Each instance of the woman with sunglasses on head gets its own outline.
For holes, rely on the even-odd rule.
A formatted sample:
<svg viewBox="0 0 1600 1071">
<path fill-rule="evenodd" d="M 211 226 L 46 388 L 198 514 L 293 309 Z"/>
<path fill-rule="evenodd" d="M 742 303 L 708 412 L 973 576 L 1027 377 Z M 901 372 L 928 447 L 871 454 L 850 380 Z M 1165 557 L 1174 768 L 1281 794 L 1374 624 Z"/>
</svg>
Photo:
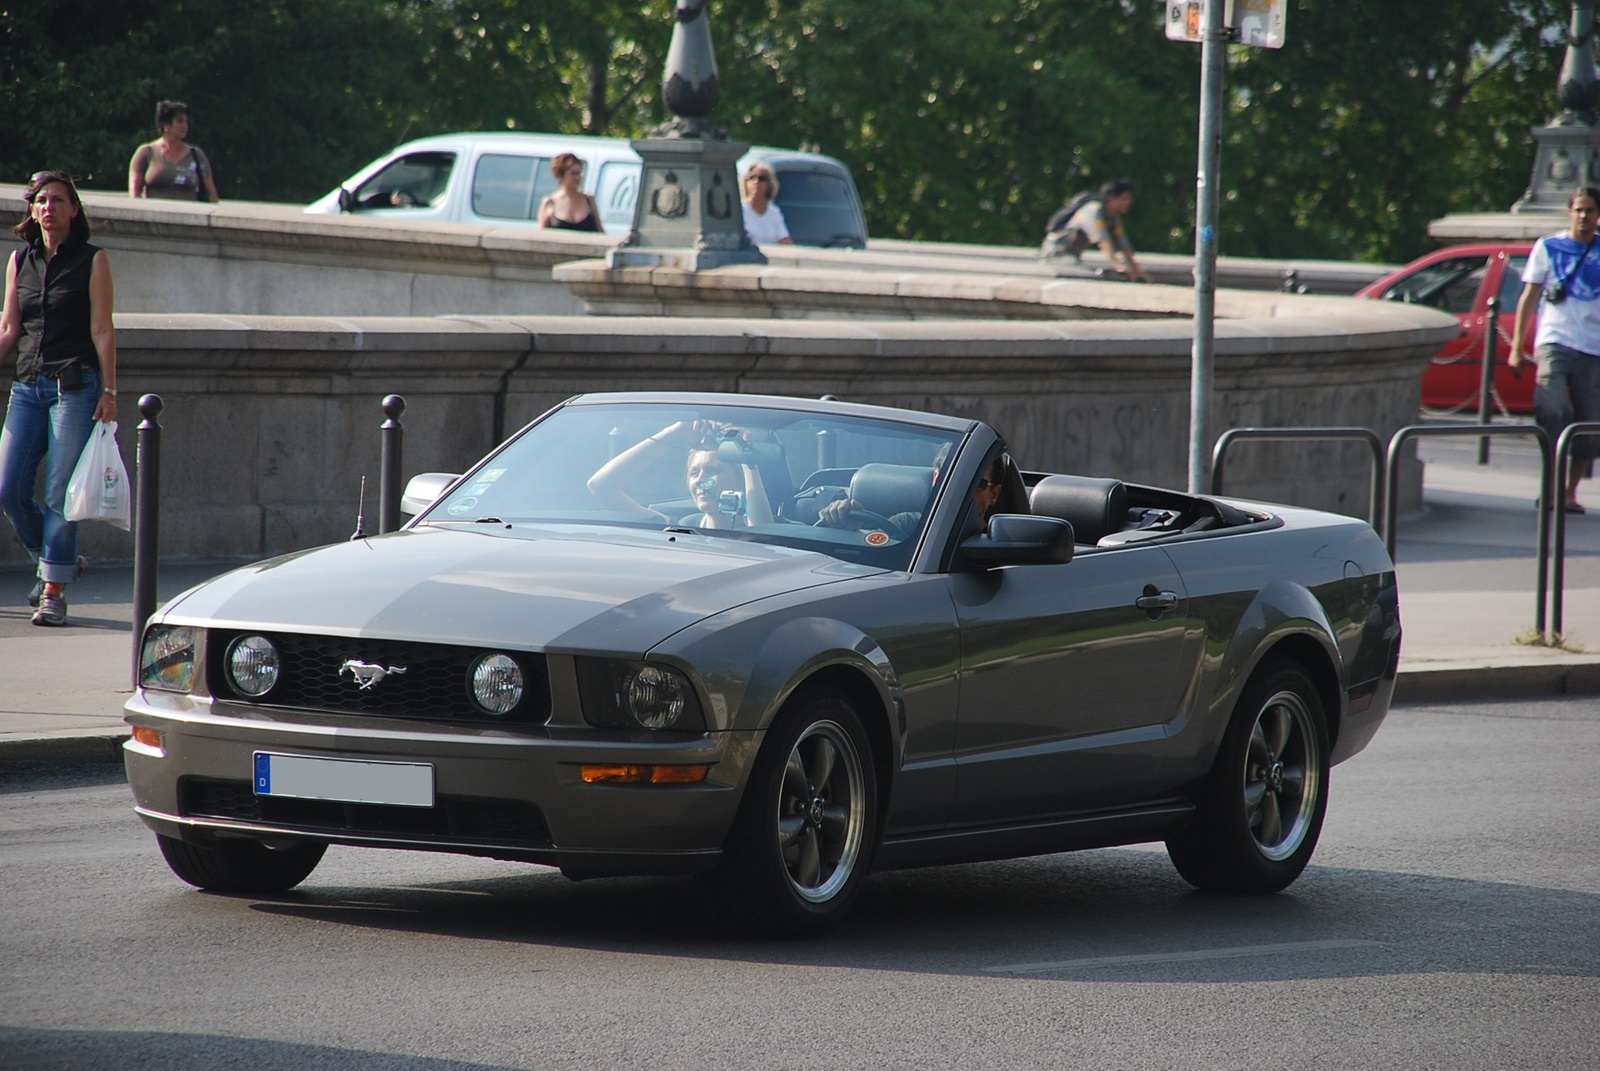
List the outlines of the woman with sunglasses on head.
<svg viewBox="0 0 1600 1071">
<path fill-rule="evenodd" d="M 778 192 L 778 184 L 775 175 L 769 166 L 763 163 L 757 163 L 750 166 L 743 178 L 743 213 L 745 229 L 753 244 L 794 244 L 789 232 L 781 209 L 773 202 Z"/>
<path fill-rule="evenodd" d="M 594 197 L 582 191 L 584 163 L 572 153 L 562 153 L 553 159 L 551 169 L 559 184 L 557 191 L 545 197 L 541 203 L 538 214 L 538 225 L 544 228 L 604 233 L 599 221 L 598 210 Z"/>
<path fill-rule="evenodd" d="M 749 431 L 706 421 L 678 421 L 647 437 L 606 463 L 586 482 L 589 489 L 607 509 L 653 515 L 666 524 L 687 524 L 710 529 L 728 529 L 773 524 L 774 516 Z M 685 477 L 688 494 L 700 516 L 683 519 L 671 517 L 636 501 L 628 492 L 628 485 L 658 459 L 672 457 L 677 451 L 684 451 Z"/>
<path fill-rule="evenodd" d="M 86 563 L 77 554 L 77 523 L 64 519 L 67 484 L 96 422 L 116 420 L 116 344 L 112 318 L 113 280 L 106 252 L 89 243 L 90 226 L 72 179 L 62 171 L 36 172 L 25 193 L 29 215 L 13 229 L 26 245 L 7 259 L 4 311 L 0 318 L 0 364 L 16 352 L 17 364 L 0 441 L 0 505 L 36 565 L 39 579 L 28 601 L 36 607 L 33 624 L 56 627 L 66 623 L 65 585 L 78 578 Z M 34 497 L 40 463 L 45 464 L 44 501 Z"/>
<path fill-rule="evenodd" d="M 140 146 L 129 163 L 129 192 L 131 197 L 181 200 L 217 203 L 219 198 L 211 165 L 203 150 L 187 143 L 190 121 L 189 108 L 184 102 L 160 101 L 156 110 L 156 122 L 160 136 L 154 141 Z"/>
</svg>

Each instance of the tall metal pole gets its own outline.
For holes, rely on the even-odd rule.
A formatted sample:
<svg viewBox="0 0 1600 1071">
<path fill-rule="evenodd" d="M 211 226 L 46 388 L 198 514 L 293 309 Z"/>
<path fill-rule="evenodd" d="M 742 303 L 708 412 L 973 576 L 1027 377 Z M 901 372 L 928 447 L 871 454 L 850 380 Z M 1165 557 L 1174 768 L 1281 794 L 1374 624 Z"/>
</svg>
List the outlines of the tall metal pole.
<svg viewBox="0 0 1600 1071">
<path fill-rule="evenodd" d="M 1205 0 L 1205 26 L 1202 33 L 1202 70 L 1198 158 L 1195 257 L 1195 307 L 1191 378 L 1190 435 L 1188 491 L 1203 494 L 1208 486 L 1207 467 L 1210 455 L 1210 405 L 1212 389 L 1215 296 L 1216 234 L 1220 181 L 1221 125 L 1223 67 L 1228 34 L 1224 24 L 1224 0 Z"/>
</svg>

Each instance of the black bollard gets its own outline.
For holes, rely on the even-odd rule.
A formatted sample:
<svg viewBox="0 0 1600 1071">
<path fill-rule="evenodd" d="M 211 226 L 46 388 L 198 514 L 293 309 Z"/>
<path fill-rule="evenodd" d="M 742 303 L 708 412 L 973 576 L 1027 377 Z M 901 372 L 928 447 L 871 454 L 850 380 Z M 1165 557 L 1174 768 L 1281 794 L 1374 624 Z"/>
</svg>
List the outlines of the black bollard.
<svg viewBox="0 0 1600 1071">
<path fill-rule="evenodd" d="M 382 447 L 380 478 L 379 534 L 397 531 L 400 526 L 402 489 L 401 482 L 401 466 L 403 426 L 398 419 L 406 408 L 405 400 L 400 395 L 390 395 L 383 398 L 382 407 L 388 419 L 381 425 Z"/>
<path fill-rule="evenodd" d="M 156 609 L 158 579 L 160 444 L 161 427 L 157 420 L 164 407 L 164 401 L 156 394 L 146 394 L 139 399 L 139 410 L 143 418 L 137 429 L 136 468 L 137 485 L 134 524 L 134 584 L 132 634 L 133 685 L 137 688 L 140 678 L 143 629 Z"/>
<path fill-rule="evenodd" d="M 1493 412 L 1492 406 L 1493 386 L 1499 339 L 1498 323 L 1500 302 L 1496 295 L 1488 298 L 1487 307 L 1485 342 L 1482 356 L 1478 424 L 1487 425 L 1491 423 Z M 1478 465 L 1488 465 L 1490 457 L 1490 437 L 1484 436 L 1479 438 Z"/>
</svg>

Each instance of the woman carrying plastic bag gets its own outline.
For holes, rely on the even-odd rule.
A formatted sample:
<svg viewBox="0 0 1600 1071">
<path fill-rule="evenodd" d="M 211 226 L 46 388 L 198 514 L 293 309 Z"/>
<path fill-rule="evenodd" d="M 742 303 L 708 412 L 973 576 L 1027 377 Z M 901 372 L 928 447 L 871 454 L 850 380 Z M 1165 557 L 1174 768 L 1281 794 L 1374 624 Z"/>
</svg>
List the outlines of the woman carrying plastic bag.
<svg viewBox="0 0 1600 1071">
<path fill-rule="evenodd" d="M 115 422 L 117 377 L 112 278 L 107 253 L 89 243 L 90 225 L 70 175 L 47 170 L 34 175 L 26 189 L 27 217 L 13 229 L 25 246 L 6 259 L 3 315 L 0 319 L 0 364 L 16 352 L 17 363 L 0 440 L 0 505 L 24 547 L 38 564 L 38 581 L 29 597 L 35 626 L 58 626 L 66 624 L 65 585 L 78 578 L 85 562 L 78 556 L 78 524 L 64 515 L 69 480 L 97 423 Z M 35 495 L 42 481 L 42 500 Z"/>
</svg>

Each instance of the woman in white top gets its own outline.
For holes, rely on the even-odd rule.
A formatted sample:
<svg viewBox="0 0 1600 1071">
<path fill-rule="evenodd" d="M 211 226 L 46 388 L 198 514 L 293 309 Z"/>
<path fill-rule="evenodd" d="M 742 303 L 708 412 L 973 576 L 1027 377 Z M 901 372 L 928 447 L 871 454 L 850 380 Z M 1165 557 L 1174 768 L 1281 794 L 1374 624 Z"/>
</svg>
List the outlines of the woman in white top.
<svg viewBox="0 0 1600 1071">
<path fill-rule="evenodd" d="M 745 229 L 751 241 L 756 244 L 794 244 L 788 230 L 781 210 L 773 201 L 778 191 L 778 183 L 770 167 L 762 163 L 755 163 L 749 168 L 743 178 L 744 200 L 742 204 Z"/>
</svg>

